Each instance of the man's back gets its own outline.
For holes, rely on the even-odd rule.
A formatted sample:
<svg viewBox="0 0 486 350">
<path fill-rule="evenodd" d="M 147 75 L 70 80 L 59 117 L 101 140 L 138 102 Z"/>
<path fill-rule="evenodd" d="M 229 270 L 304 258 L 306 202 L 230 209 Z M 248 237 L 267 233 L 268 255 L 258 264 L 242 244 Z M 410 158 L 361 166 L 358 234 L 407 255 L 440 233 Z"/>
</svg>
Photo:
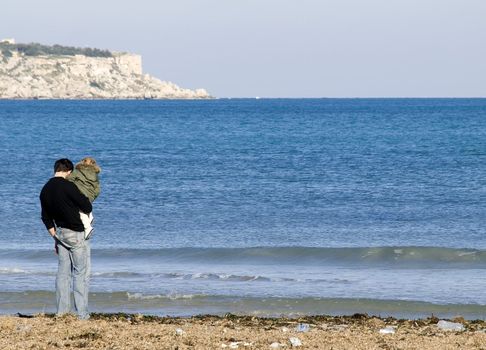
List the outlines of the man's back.
<svg viewBox="0 0 486 350">
<path fill-rule="evenodd" d="M 84 231 L 84 227 L 81 221 L 79 214 L 80 210 L 88 214 L 93 210 L 89 199 L 83 195 L 75 185 L 69 181 L 61 177 L 53 177 L 44 186 L 40 194 L 40 198 L 42 209 L 42 219 L 47 229 L 57 226 L 66 228 L 75 231 L 80 232 Z"/>
</svg>

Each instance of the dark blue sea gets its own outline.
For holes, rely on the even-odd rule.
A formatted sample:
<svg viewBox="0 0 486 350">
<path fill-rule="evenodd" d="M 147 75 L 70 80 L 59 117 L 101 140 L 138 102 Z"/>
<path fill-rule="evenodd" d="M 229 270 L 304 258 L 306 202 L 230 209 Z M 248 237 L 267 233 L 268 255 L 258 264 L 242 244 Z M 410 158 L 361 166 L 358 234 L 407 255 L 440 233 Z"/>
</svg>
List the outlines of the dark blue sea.
<svg viewBox="0 0 486 350">
<path fill-rule="evenodd" d="M 75 162 L 88 155 L 96 158 L 101 167 L 101 196 L 94 202 L 95 232 L 92 241 L 92 270 L 90 306 L 93 312 L 138 312 L 161 315 L 223 314 L 228 312 L 253 315 L 351 314 L 356 312 L 407 317 L 462 315 L 467 318 L 486 319 L 486 99 L 223 99 L 202 101 L 0 101 L 0 313 L 53 312 L 57 260 L 52 241 L 40 219 L 39 191 L 52 174 L 54 160 L 67 157 Z"/>
</svg>

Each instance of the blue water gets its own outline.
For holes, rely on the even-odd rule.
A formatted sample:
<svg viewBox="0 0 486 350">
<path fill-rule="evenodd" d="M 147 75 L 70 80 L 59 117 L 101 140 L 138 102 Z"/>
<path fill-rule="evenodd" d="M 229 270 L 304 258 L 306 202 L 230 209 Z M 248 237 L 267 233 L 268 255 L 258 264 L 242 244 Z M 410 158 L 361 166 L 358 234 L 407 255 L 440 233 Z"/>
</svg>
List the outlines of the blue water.
<svg viewBox="0 0 486 350">
<path fill-rule="evenodd" d="M 436 312 L 452 312 L 486 319 L 486 208 L 486 99 L 236 99 L 203 101 L 0 101 L 0 312 L 52 310 L 56 260 L 51 241 L 40 220 L 39 191 L 52 174 L 53 161 L 64 156 L 76 161 L 87 155 L 95 157 L 101 166 L 102 193 L 94 204 L 96 233 L 91 243 L 93 250 L 92 290 L 98 297 L 92 305 L 93 311 L 131 310 L 159 314 L 223 313 L 228 312 L 275 314 L 351 312 L 355 310 L 402 316 L 413 308 L 412 316 Z"/>
</svg>

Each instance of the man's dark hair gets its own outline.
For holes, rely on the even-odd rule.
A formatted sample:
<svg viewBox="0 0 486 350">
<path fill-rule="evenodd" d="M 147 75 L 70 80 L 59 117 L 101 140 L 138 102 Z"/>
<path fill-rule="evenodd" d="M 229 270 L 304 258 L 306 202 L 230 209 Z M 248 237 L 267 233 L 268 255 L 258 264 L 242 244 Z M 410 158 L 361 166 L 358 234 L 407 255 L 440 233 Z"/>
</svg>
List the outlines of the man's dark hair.
<svg viewBox="0 0 486 350">
<path fill-rule="evenodd" d="M 74 167 L 73 162 L 66 158 L 64 158 L 56 161 L 54 165 L 54 172 L 63 172 L 72 171 Z"/>
</svg>

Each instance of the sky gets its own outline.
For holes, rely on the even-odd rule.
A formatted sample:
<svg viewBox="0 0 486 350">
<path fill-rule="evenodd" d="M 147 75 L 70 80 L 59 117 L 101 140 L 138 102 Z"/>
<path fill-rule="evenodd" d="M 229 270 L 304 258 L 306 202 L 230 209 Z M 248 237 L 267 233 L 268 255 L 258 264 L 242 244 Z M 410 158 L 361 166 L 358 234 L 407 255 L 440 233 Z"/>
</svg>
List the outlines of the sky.
<svg viewBox="0 0 486 350">
<path fill-rule="evenodd" d="M 217 97 L 486 97 L 486 0 L 172 0 L 85 0 L 76 2 L 63 0 L 3 0 L 0 7 L 0 38 L 13 38 L 22 43 L 34 42 L 125 51 L 143 55 L 143 71 L 162 80 L 171 81 L 185 88 L 204 88 Z"/>
</svg>

